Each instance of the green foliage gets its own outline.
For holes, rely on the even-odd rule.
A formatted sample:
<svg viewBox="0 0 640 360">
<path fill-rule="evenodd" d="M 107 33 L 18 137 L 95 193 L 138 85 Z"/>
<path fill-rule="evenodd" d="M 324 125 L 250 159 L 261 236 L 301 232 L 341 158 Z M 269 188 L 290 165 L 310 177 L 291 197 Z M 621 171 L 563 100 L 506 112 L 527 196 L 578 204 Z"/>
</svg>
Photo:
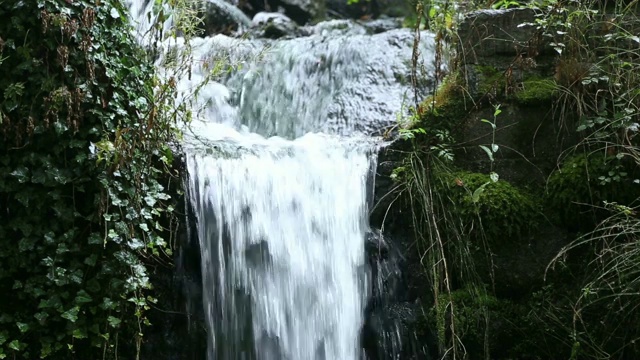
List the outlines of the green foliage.
<svg viewBox="0 0 640 360">
<path fill-rule="evenodd" d="M 175 90 L 175 79 L 158 79 L 144 52 L 132 38 L 124 6 L 120 1 L 75 1 L 35 0 L 0 2 L 0 99 L 0 219 L 0 289 L 13 289 L 0 300 L 0 358 L 25 359 L 47 358 L 68 359 L 72 358 L 89 359 L 119 357 L 134 358 L 141 345 L 143 325 L 149 325 L 145 313 L 154 302 L 149 266 L 160 256 L 169 254 L 174 223 L 172 194 L 176 191 L 171 176 L 172 153 L 170 145 L 176 134 L 175 124 L 183 112 L 170 106 Z"/>
<path fill-rule="evenodd" d="M 434 130 L 445 131 L 455 136 L 456 133 L 464 123 L 473 106 L 471 99 L 467 94 L 460 80 L 461 76 L 456 72 L 446 75 L 441 85 L 429 96 L 420 103 L 416 111 L 416 126 Z"/>
<path fill-rule="evenodd" d="M 490 175 L 460 171 L 444 172 L 437 174 L 438 180 L 437 192 L 451 207 L 451 211 L 459 222 L 470 228 L 474 228 L 484 233 L 491 242 L 504 244 L 514 241 L 518 241 L 520 237 L 537 227 L 540 222 L 541 212 L 540 206 L 532 196 L 502 180 L 494 181 Z M 481 233 L 476 233 L 476 237 Z"/>
<path fill-rule="evenodd" d="M 607 212 L 601 212 L 605 201 L 618 203 L 624 205 L 632 205 L 640 195 L 640 185 L 635 180 L 638 171 L 634 163 L 620 156 L 609 156 L 602 152 L 594 152 L 588 155 L 582 154 L 573 156 L 567 159 L 559 170 L 555 171 L 548 180 L 546 195 L 546 207 L 557 216 L 556 221 L 572 229 L 591 229 Z"/>
<path fill-rule="evenodd" d="M 495 9 L 506 9 L 516 7 L 521 7 L 522 5 L 523 4 L 519 1 L 509 0 L 498 0 L 492 4 L 492 8 Z"/>
<path fill-rule="evenodd" d="M 494 359 L 507 358 L 522 358 L 533 355 L 540 355 L 541 351 L 537 347 L 544 338 L 535 327 L 540 323 L 529 318 L 528 306 L 497 298 L 489 294 L 485 289 L 471 286 L 467 286 L 442 296 L 437 305 L 432 308 L 429 314 L 429 324 L 440 332 L 443 337 L 446 330 L 447 317 L 442 317 L 455 308 L 454 320 L 456 324 L 456 332 L 471 358 L 490 358 Z M 536 344 L 535 351 L 528 347 L 530 343 Z M 531 338 L 535 333 L 536 339 Z"/>
</svg>

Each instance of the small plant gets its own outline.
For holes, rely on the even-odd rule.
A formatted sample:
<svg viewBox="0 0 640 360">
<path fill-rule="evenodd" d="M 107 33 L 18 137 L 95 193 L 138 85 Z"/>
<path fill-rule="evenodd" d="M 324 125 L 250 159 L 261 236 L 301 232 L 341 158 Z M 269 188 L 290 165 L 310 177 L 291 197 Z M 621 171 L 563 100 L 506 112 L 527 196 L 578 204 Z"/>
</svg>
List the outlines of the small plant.
<svg viewBox="0 0 640 360">
<path fill-rule="evenodd" d="M 521 7 L 522 5 L 520 1 L 508 0 L 497 0 L 491 7 L 494 9 L 506 9 L 516 7 Z"/>
</svg>

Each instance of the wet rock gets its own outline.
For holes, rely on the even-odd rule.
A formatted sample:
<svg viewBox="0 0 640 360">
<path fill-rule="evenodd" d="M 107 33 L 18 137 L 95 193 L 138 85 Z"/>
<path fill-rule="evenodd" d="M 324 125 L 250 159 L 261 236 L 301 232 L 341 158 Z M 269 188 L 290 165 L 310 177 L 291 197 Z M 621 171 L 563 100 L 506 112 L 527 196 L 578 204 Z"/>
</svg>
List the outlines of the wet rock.
<svg viewBox="0 0 640 360">
<path fill-rule="evenodd" d="M 373 0 L 370 1 L 362 0 L 355 2 L 350 2 L 346 0 L 326 0 L 327 14 L 332 17 L 338 18 L 361 19 L 373 18 L 379 14 L 377 3 L 377 1 Z"/>
<path fill-rule="evenodd" d="M 268 241 L 264 240 L 257 243 L 251 244 L 246 248 L 244 252 L 247 263 L 254 267 L 259 268 L 266 267 L 266 265 L 270 264 L 272 260 L 269 250 Z"/>
<path fill-rule="evenodd" d="M 311 31 L 309 36 L 283 40 L 229 41 L 225 38 L 210 39 L 201 46 L 202 56 L 206 61 L 216 52 L 236 54 L 244 47 L 255 49 L 255 55 L 251 54 L 243 67 L 239 71 L 231 73 L 225 82 L 235 104 L 234 114 L 250 131 L 266 136 L 278 136 L 291 139 L 301 136 L 308 132 L 326 132 L 339 135 L 357 133 L 378 135 L 396 123 L 399 109 L 407 109 L 405 100 L 412 92 L 409 82 L 411 71 L 410 61 L 413 45 L 413 32 L 408 29 L 396 29 L 379 34 L 369 35 L 363 27 L 352 22 L 335 20 L 302 29 Z M 420 51 L 427 75 L 432 73 L 432 63 L 427 60 L 432 55 L 433 35 L 423 31 Z M 261 52 L 265 45 L 270 50 Z M 265 92 L 264 88 L 270 88 L 272 92 Z"/>
<path fill-rule="evenodd" d="M 363 345 L 368 359 L 373 360 L 393 359 L 422 360 L 430 359 L 429 348 L 436 342 L 430 341 L 434 339 L 433 334 L 423 334 L 424 329 L 421 329 L 421 312 L 416 303 L 397 303 L 385 306 L 373 311 L 368 318 L 363 329 Z"/>
<path fill-rule="evenodd" d="M 306 31 L 313 35 L 329 36 L 332 35 L 353 35 L 366 34 L 367 32 L 365 28 L 361 25 L 353 21 L 349 20 L 329 20 L 317 24 L 313 26 L 305 26 Z"/>
<path fill-rule="evenodd" d="M 319 20 L 325 17 L 325 0 L 282 0 L 282 6 L 285 10 L 285 13 L 298 22 L 298 23 L 303 24 L 313 20 Z"/>
<path fill-rule="evenodd" d="M 313 21 L 318 21 L 325 18 L 325 0 L 241 0 L 238 4 L 239 8 L 249 15 L 254 15 L 261 12 L 279 12 L 283 13 L 298 24 L 303 25 Z"/>
<path fill-rule="evenodd" d="M 519 27 L 519 24 L 535 22 L 535 11 L 531 9 L 510 9 L 506 10 L 483 10 L 469 13 L 464 18 L 459 27 L 458 34 L 462 48 L 462 52 L 465 56 L 465 64 L 477 63 L 483 58 L 493 56 L 514 56 L 527 48 L 535 33 L 535 27 Z"/>
<path fill-rule="evenodd" d="M 388 254 L 389 250 L 389 246 L 385 240 L 383 235 L 381 231 L 377 229 L 373 229 L 366 233 L 365 246 L 365 252 L 371 256 L 381 257 L 384 258 Z"/>
<path fill-rule="evenodd" d="M 331 17 L 357 19 L 364 20 L 386 16 L 391 17 L 405 17 L 411 13 L 411 9 L 406 1 L 400 0 L 360 0 L 353 2 L 338 0 L 326 0 L 327 14 Z"/>
<path fill-rule="evenodd" d="M 363 25 L 369 33 L 376 34 L 388 31 L 402 27 L 402 18 L 383 18 L 374 20 L 365 22 L 364 21 Z"/>
<path fill-rule="evenodd" d="M 299 29 L 295 22 L 285 15 L 280 13 L 276 13 L 260 12 L 255 15 L 250 26 L 252 27 L 251 32 L 255 37 L 262 38 L 266 38 L 275 39 L 299 36 L 304 34 Z"/>
<path fill-rule="evenodd" d="M 251 21 L 242 11 L 232 4 L 221 0 L 208 0 L 201 2 L 198 6 L 198 12 L 203 20 L 201 27 L 204 33 L 203 35 L 208 36 L 218 34 L 225 34 L 229 35 L 249 27 Z"/>
</svg>

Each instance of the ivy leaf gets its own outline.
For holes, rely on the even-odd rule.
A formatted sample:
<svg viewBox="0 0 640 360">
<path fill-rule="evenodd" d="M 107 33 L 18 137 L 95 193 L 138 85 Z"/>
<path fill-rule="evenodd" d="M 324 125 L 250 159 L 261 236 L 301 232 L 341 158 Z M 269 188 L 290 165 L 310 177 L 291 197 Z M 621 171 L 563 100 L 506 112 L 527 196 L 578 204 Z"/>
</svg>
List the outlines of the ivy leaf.
<svg viewBox="0 0 640 360">
<path fill-rule="evenodd" d="M 80 290 L 75 298 L 75 302 L 80 304 L 92 302 L 93 300 L 89 294 L 84 290 Z"/>
<path fill-rule="evenodd" d="M 28 173 L 28 169 L 25 167 L 20 167 L 18 168 L 9 174 L 17 178 L 20 183 L 24 183 L 28 181 L 29 179 Z"/>
<path fill-rule="evenodd" d="M 17 322 L 16 324 L 19 329 L 21 333 L 24 333 L 28 331 L 29 329 L 29 325 L 27 323 Z"/>
<path fill-rule="evenodd" d="M 83 329 L 75 329 L 72 333 L 72 337 L 80 339 L 87 338 L 87 335 L 85 330 Z"/>
<path fill-rule="evenodd" d="M 115 328 L 120 325 L 121 321 L 120 319 L 112 316 L 109 316 L 107 320 L 110 326 Z"/>
<path fill-rule="evenodd" d="M 8 335 L 7 331 L 4 331 L 0 332 L 0 345 L 2 345 L 7 341 L 7 337 Z"/>
<path fill-rule="evenodd" d="M 499 175 L 497 173 L 493 172 L 490 173 L 490 178 L 493 182 L 497 182 L 499 179 Z"/>
<path fill-rule="evenodd" d="M 16 351 L 20 351 L 21 346 L 22 344 L 17 340 L 12 340 L 8 345 L 9 348 Z"/>
<path fill-rule="evenodd" d="M 78 317 L 79 307 L 77 306 L 75 306 L 62 314 L 61 317 L 73 323 L 74 323 L 77 321 Z"/>
</svg>

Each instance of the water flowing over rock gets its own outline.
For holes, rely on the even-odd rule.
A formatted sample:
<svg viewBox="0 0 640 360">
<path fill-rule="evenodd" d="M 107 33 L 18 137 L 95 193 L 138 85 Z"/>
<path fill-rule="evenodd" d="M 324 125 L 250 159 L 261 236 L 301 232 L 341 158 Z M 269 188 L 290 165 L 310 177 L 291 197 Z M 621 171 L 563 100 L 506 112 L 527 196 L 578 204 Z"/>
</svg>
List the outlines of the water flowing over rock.
<svg viewBox="0 0 640 360">
<path fill-rule="evenodd" d="M 409 106 L 412 93 L 409 85 L 413 37 L 409 29 L 397 29 L 370 35 L 364 27 L 345 21 L 338 20 L 319 24 L 309 29 L 310 36 L 278 41 L 234 39 L 221 35 L 198 40 L 192 43 L 196 62 L 210 65 L 216 57 L 224 57 L 243 65 L 241 70 L 231 73 L 225 81 L 226 89 L 221 94 L 219 85 L 213 84 L 203 89 L 200 96 L 209 96 L 209 103 L 218 105 L 205 109 L 207 116 L 236 127 L 244 125 L 251 131 L 266 136 L 299 137 L 310 131 L 345 135 L 353 133 L 374 134 L 396 123 L 398 114 Z M 430 34 L 424 32 L 421 53 L 429 54 L 433 39 Z M 205 76 L 208 69 L 195 69 L 194 74 L 196 80 Z M 433 66 L 425 63 L 427 73 L 433 72 Z M 425 82 L 427 89 L 432 84 Z"/>
<path fill-rule="evenodd" d="M 274 40 L 237 38 L 221 35 L 193 39 L 189 44 L 193 62 L 191 77 L 180 79 L 181 100 L 190 101 L 196 117 L 187 130 L 184 145 L 188 170 L 187 193 L 200 252 L 202 288 L 201 293 L 208 336 L 208 359 L 360 360 L 367 357 L 360 340 L 371 295 L 383 290 L 373 284 L 386 270 L 377 271 L 378 263 L 366 259 L 373 248 L 367 238 L 377 152 L 382 139 L 372 137 L 394 124 L 411 94 L 409 83 L 413 36 L 408 28 L 374 31 L 350 21 L 332 21 L 298 29 L 306 36 Z M 399 354 L 397 341 L 385 340 L 388 330 L 398 334 L 397 323 L 387 319 L 391 326 L 378 327 L 384 351 L 372 358 L 387 359 Z M 158 68 L 187 45 L 182 38 L 165 41 L 158 62 Z M 427 59 L 434 38 L 425 32 L 419 49 Z M 220 58 L 232 67 L 227 74 L 210 74 Z M 134 1 L 134 15 L 149 13 L 151 7 L 142 0 Z M 257 16 L 268 23 L 287 19 L 274 14 Z M 138 34 L 148 25 L 143 19 L 138 25 Z"/>
</svg>

